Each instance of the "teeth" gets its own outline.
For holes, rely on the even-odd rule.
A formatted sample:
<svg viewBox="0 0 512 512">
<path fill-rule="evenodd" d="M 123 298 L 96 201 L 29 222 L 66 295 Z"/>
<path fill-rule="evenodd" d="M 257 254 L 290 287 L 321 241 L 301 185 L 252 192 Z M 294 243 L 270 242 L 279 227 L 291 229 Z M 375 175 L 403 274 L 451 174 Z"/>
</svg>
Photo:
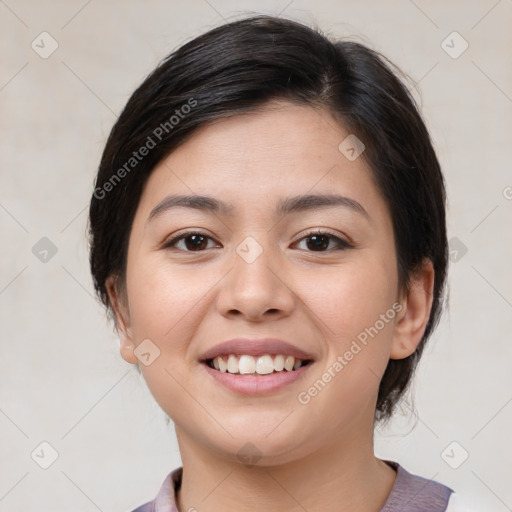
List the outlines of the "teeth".
<svg viewBox="0 0 512 512">
<path fill-rule="evenodd" d="M 287 356 L 284 363 L 284 368 L 288 371 L 292 371 L 294 366 L 295 360 L 296 359 L 292 356 Z"/>
<path fill-rule="evenodd" d="M 215 359 L 219 360 L 218 361 L 219 366 L 219 370 L 224 373 L 227 371 L 227 364 L 222 357 L 219 357 Z"/>
<path fill-rule="evenodd" d="M 272 357 L 269 355 L 265 355 L 258 357 L 256 364 L 256 372 L 259 374 L 268 374 L 273 372 L 274 370 L 274 366 Z"/>
<path fill-rule="evenodd" d="M 228 372 L 232 374 L 255 374 L 264 375 L 276 372 L 297 370 L 303 365 L 303 361 L 292 356 L 279 355 L 273 356 L 266 354 L 256 358 L 249 355 L 242 355 L 238 357 L 233 354 L 229 354 L 226 361 L 225 356 L 220 356 L 213 359 L 213 365 L 215 369 L 224 373 Z"/>
<path fill-rule="evenodd" d="M 255 372 L 256 368 L 256 366 L 254 358 L 250 356 L 246 355 L 242 355 L 239 360 L 238 366 L 240 375 L 241 374 L 250 374 Z"/>
<path fill-rule="evenodd" d="M 274 359 L 274 367 L 276 371 L 282 371 L 284 368 L 284 356 L 282 355 L 276 355 Z"/>
<path fill-rule="evenodd" d="M 229 355 L 227 363 L 227 371 L 230 373 L 238 373 L 239 369 L 238 364 L 238 360 L 236 356 L 234 355 Z"/>
</svg>

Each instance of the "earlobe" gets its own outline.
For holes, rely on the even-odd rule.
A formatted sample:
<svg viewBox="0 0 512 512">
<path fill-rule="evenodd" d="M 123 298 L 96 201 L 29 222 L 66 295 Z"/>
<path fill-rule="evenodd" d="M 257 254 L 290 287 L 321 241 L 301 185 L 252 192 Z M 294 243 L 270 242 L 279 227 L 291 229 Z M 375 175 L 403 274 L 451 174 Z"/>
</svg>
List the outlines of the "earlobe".
<svg viewBox="0 0 512 512">
<path fill-rule="evenodd" d="M 134 353 L 135 348 L 132 341 L 132 336 L 127 308 L 124 303 L 116 285 L 116 280 L 114 276 L 110 276 L 106 281 L 106 287 L 112 309 L 114 314 L 117 332 L 118 332 L 120 343 L 120 354 L 128 363 L 135 364 L 139 362 Z"/>
<path fill-rule="evenodd" d="M 432 261 L 426 258 L 421 269 L 412 277 L 409 290 L 400 303 L 402 304 L 402 310 L 398 316 L 395 326 L 394 336 L 390 356 L 391 359 L 403 359 L 413 354 L 422 338 L 429 319 L 433 299 L 434 277 L 434 271 Z"/>
<path fill-rule="evenodd" d="M 124 360 L 132 364 L 137 364 L 138 360 L 134 353 L 134 346 L 128 338 L 121 338 L 120 341 L 120 353 Z"/>
</svg>

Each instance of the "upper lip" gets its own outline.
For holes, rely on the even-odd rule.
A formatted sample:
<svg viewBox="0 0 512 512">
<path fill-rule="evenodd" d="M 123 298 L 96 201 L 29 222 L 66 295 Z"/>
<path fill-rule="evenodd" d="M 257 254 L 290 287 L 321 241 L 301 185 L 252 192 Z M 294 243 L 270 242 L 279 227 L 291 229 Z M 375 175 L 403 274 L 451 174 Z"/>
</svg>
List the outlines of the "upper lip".
<svg viewBox="0 0 512 512">
<path fill-rule="evenodd" d="M 261 356 L 266 354 L 273 355 L 281 354 L 284 355 L 290 355 L 302 360 L 312 360 L 314 356 L 288 342 L 279 339 L 273 338 L 252 339 L 248 338 L 237 338 L 222 342 L 209 349 L 200 355 L 199 359 L 205 361 L 220 356 L 233 354 L 238 356 L 242 355 Z"/>
</svg>

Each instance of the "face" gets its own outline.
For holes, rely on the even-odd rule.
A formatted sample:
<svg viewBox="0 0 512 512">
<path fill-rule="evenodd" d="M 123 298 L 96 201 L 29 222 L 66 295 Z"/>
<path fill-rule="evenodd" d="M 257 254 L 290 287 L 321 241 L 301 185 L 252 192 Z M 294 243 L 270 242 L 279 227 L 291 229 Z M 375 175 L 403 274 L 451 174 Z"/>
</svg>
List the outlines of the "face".
<svg viewBox="0 0 512 512">
<path fill-rule="evenodd" d="M 415 302 L 400 295 L 391 215 L 362 157 L 349 160 L 337 147 L 350 134 L 325 111 L 276 101 L 263 111 L 224 119 L 202 128 L 156 167 L 149 178 L 138 205 L 129 240 L 125 301 L 108 288 L 115 303 L 123 358 L 138 365 L 158 405 L 174 420 L 179 441 L 188 442 L 227 458 L 236 458 L 245 450 L 254 450 L 264 463 L 275 464 L 302 458 L 343 436 L 348 440 L 371 433 L 379 383 L 390 357 L 406 357 L 414 350 L 426 321 L 428 305 L 414 309 Z M 208 196 L 213 201 L 178 205 L 169 198 L 181 195 Z M 221 346 L 216 353 L 223 356 L 223 363 L 206 358 L 219 344 L 241 338 L 241 343 Z M 281 370 L 283 359 L 296 354 L 301 368 Z M 284 341 L 292 346 L 264 342 L 270 338 Z M 311 196 L 308 201 L 293 201 L 302 196 Z"/>
</svg>

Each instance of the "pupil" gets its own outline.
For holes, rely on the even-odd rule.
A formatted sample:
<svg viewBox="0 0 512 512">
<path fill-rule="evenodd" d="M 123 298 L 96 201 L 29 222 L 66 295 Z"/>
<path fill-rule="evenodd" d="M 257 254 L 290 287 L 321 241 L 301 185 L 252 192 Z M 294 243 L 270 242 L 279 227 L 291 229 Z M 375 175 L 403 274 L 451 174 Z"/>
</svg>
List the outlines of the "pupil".
<svg viewBox="0 0 512 512">
<path fill-rule="evenodd" d="M 193 249 L 197 249 L 201 248 L 202 244 L 204 244 L 204 241 L 205 237 L 201 235 L 191 235 L 187 237 L 187 240 L 193 240 L 191 247 L 188 243 L 187 245 L 189 250 L 192 246 Z"/>
<path fill-rule="evenodd" d="M 314 235 L 310 237 L 309 236 L 309 240 L 316 240 L 316 241 L 313 245 L 316 249 L 320 248 L 324 249 L 329 246 L 328 245 L 329 243 L 328 238 L 324 235 Z M 323 242 L 318 239 L 323 239 L 324 244 Z"/>
</svg>

